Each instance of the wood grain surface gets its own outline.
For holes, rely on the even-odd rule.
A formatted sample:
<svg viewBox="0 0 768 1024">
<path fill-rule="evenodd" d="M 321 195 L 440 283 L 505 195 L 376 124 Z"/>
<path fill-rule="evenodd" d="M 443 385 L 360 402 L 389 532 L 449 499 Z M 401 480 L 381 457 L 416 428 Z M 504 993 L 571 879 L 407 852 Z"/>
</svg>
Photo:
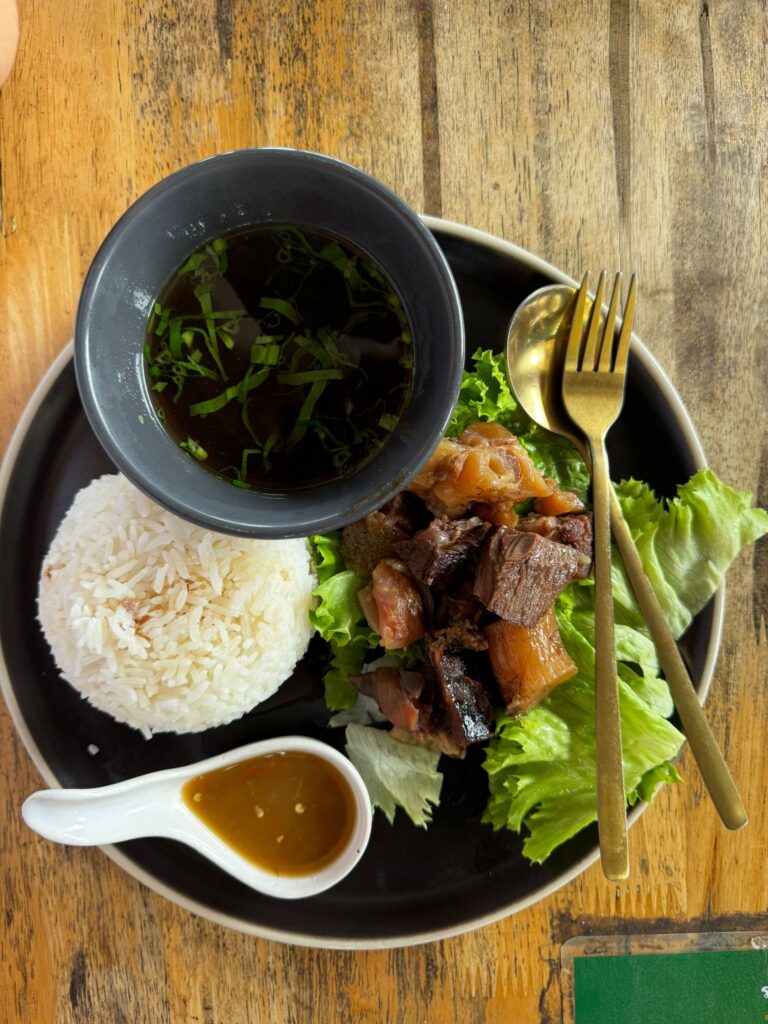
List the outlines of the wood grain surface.
<svg viewBox="0 0 768 1024">
<path fill-rule="evenodd" d="M 751 489 L 768 505 L 767 419 L 768 225 L 768 16 L 765 0 L 512 2 L 453 0 L 20 0 L 21 40 L 16 66 L 0 97 L 0 353 L 4 385 L 0 416 L 0 450 L 4 450 L 23 406 L 48 364 L 69 338 L 83 274 L 105 232 L 131 201 L 164 175 L 195 159 L 234 147 L 275 144 L 317 149 L 350 161 L 381 178 L 416 208 L 497 233 L 578 276 L 585 268 L 636 269 L 641 277 L 637 330 L 671 375 L 692 414 L 714 469 L 734 486 Z M 730 835 L 720 827 L 687 754 L 681 761 L 687 784 L 664 792 L 631 831 L 631 879 L 617 886 L 605 882 L 598 866 L 530 910 L 471 934 L 423 947 L 368 953 L 315 952 L 256 940 L 198 919 L 145 889 L 96 850 L 67 849 L 40 840 L 21 825 L 19 803 L 41 782 L 3 710 L 0 714 L 0 892 L 0 1021 L 129 1024 L 276 1022 L 557 1022 L 560 1018 L 559 947 L 571 935 L 646 930 L 690 931 L 768 927 L 766 609 L 766 547 L 741 556 L 730 575 L 724 643 L 708 707 L 751 816 L 748 830 Z"/>
</svg>

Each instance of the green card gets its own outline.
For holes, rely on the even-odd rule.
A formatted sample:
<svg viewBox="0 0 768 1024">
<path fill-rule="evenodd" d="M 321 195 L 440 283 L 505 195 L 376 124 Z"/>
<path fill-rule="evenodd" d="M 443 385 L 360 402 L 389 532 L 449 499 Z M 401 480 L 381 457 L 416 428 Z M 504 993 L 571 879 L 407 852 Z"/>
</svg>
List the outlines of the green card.
<svg viewBox="0 0 768 1024">
<path fill-rule="evenodd" d="M 682 953 L 577 957 L 574 961 L 575 1024 L 764 1024 L 768 1019 L 768 948 L 717 952 L 710 951 Z"/>
</svg>

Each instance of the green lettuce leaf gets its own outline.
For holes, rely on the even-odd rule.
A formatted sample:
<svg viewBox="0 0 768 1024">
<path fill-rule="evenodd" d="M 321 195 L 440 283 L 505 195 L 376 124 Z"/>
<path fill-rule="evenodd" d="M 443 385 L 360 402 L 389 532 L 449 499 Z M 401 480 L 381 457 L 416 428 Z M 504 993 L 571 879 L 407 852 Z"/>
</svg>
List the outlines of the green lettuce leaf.
<svg viewBox="0 0 768 1024">
<path fill-rule="evenodd" d="M 675 636 L 680 636 L 717 589 L 728 567 L 743 547 L 752 543 L 768 531 L 768 511 L 751 507 L 751 493 L 744 491 L 736 491 L 720 482 L 710 470 L 702 469 L 677 490 L 677 497 L 668 502 L 658 501 L 647 485 L 635 480 L 624 481 L 616 487 L 619 499 L 639 551 L 644 567 Z M 629 594 L 624 609 L 640 626 L 639 612 L 633 598 Z"/>
<path fill-rule="evenodd" d="M 437 769 L 440 753 L 392 739 L 388 731 L 350 723 L 346 728 L 346 750 L 350 759 L 360 773 L 367 788 L 374 808 L 379 807 L 392 825 L 396 808 L 401 807 L 416 826 L 426 827 L 431 819 L 432 806 L 439 803 L 443 777 Z"/>
<path fill-rule="evenodd" d="M 594 702 L 594 586 L 590 579 L 571 586 L 557 601 L 557 616 L 564 645 L 578 666 L 578 674 L 523 717 L 499 716 L 497 734 L 488 747 L 485 765 L 490 778 L 490 796 L 484 819 L 496 828 L 507 827 L 520 832 L 524 823 L 530 832 L 524 843 L 524 854 L 537 862 L 596 818 Z M 750 507 L 750 495 L 727 488 L 708 470 L 698 471 L 671 502 L 658 501 L 646 485 L 631 480 L 618 485 L 617 493 L 644 564 L 676 636 L 681 634 L 711 597 L 736 554 L 768 530 L 768 513 Z M 669 759 L 675 756 L 684 738 L 666 719 L 673 709 L 667 685 L 658 675 L 658 661 L 620 563 L 616 563 L 613 582 L 624 767 L 624 780 L 628 803 L 651 798 L 659 783 L 680 780 Z"/>
<path fill-rule="evenodd" d="M 328 643 L 330 650 L 329 666 L 324 676 L 326 706 L 333 710 L 350 709 L 355 703 L 358 692 L 348 677 L 360 672 L 366 651 L 378 647 L 380 637 L 368 627 L 357 596 L 367 581 L 360 575 L 344 568 L 340 533 L 310 537 L 319 583 L 314 593 L 318 600 L 316 607 L 310 614 L 311 623 Z"/>
<path fill-rule="evenodd" d="M 585 464 L 576 449 L 567 440 L 538 427 L 518 404 L 511 391 L 506 377 L 504 353 L 495 354 L 488 349 L 477 349 L 472 357 L 474 369 L 464 372 L 458 400 L 447 432 L 450 437 L 459 434 L 471 423 L 480 420 L 500 423 L 518 437 L 543 475 L 557 480 L 561 488 L 583 495 L 589 484 L 589 477 Z"/>
</svg>

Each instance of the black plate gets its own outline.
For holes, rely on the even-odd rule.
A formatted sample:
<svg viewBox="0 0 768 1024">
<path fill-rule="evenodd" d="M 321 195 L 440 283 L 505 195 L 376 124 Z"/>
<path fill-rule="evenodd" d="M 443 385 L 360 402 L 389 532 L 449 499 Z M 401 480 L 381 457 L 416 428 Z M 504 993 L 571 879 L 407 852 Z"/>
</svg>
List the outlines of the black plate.
<svg viewBox="0 0 768 1024">
<path fill-rule="evenodd" d="M 285 941 L 332 946 L 396 945 L 443 937 L 503 916 L 544 896 L 584 868 L 596 855 L 596 828 L 587 829 L 557 850 L 543 866 L 532 866 L 521 856 L 521 838 L 509 832 L 496 833 L 479 822 L 488 792 L 481 751 L 473 751 L 466 762 L 446 765 L 442 803 L 428 831 L 417 829 L 399 814 L 393 828 L 377 813 L 370 845 L 357 869 L 335 889 L 304 901 L 278 901 L 246 888 L 187 847 L 169 840 L 137 840 L 106 849 L 122 866 L 160 892 L 195 911 L 239 929 Z M 236 723 L 197 735 L 155 737 L 150 741 L 88 705 L 59 676 L 36 620 L 36 590 L 42 560 L 55 530 L 78 489 L 101 474 L 115 471 L 87 425 L 76 390 L 72 361 L 63 364 L 24 422 L 3 500 L 0 540 L 5 562 L 0 582 L 0 641 L 8 670 L 3 686 L 12 715 L 38 767 L 50 784 L 68 787 L 100 786 L 153 770 L 194 762 L 251 741 L 288 733 L 306 734 L 339 745 L 344 731 L 327 729 L 320 682 L 325 646 L 316 640 L 296 673 L 273 698 Z M 615 476 L 634 475 L 667 496 L 701 464 L 702 452 L 678 398 L 646 350 L 637 344 L 631 362 L 625 408 L 609 439 Z M 527 293 L 550 282 L 566 280 L 558 272 L 515 248 L 474 231 L 430 220 L 456 276 L 464 307 L 470 351 L 477 345 L 501 348 L 511 314 Z M 700 690 L 708 685 L 717 644 L 720 610 L 717 602 L 698 616 L 687 637 L 686 650 Z"/>
</svg>

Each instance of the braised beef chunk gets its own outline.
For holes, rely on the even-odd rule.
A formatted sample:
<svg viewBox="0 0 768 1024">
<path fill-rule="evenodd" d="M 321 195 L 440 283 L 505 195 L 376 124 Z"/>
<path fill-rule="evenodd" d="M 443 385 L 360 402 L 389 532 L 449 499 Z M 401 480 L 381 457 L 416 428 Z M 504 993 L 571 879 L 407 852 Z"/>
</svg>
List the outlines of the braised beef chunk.
<svg viewBox="0 0 768 1024">
<path fill-rule="evenodd" d="M 386 649 L 404 648 L 423 637 L 425 628 L 425 613 L 421 595 L 415 583 L 407 574 L 404 566 L 389 560 L 381 560 L 373 570 L 371 586 L 360 591 L 358 597 L 362 609 L 371 628 L 381 636 L 381 644 Z"/>
<path fill-rule="evenodd" d="M 413 494 L 401 492 L 380 509 L 344 528 L 342 532 L 342 555 L 346 567 L 365 576 L 370 576 L 378 562 L 393 555 L 396 544 L 405 540 L 427 523 L 431 517 L 423 502 Z"/>
<path fill-rule="evenodd" d="M 589 564 L 582 572 L 581 578 L 586 578 L 589 574 L 593 557 L 593 530 L 591 513 L 584 513 L 556 516 L 547 516 L 531 514 L 521 519 L 515 528 L 524 532 L 534 532 L 550 540 L 573 547 L 590 559 Z"/>
<path fill-rule="evenodd" d="M 443 630 L 428 637 L 429 658 L 435 675 L 435 698 L 430 732 L 444 733 L 460 748 L 488 739 L 492 732 L 493 710 L 490 698 L 483 684 L 470 674 L 469 653 Z"/>
<path fill-rule="evenodd" d="M 408 491 L 401 491 L 382 507 L 379 511 L 389 519 L 393 526 L 402 531 L 409 536 L 427 525 L 432 516 L 423 501 L 414 494 Z"/>
<path fill-rule="evenodd" d="M 412 575 L 423 584 L 440 589 L 445 588 L 465 569 L 472 565 L 477 551 L 490 527 L 476 516 L 468 519 L 451 520 L 440 518 L 433 519 L 429 526 L 413 535 L 410 539 L 398 542 L 395 546 L 396 553 L 406 564 Z"/>
<path fill-rule="evenodd" d="M 536 533 L 527 533 L 501 526 L 492 528 L 482 547 L 474 582 L 474 593 L 489 611 L 515 625 L 530 627 L 536 623 L 570 582 L 583 575 L 585 565 L 589 566 L 590 558 L 572 547 L 549 540 Z"/>
<path fill-rule="evenodd" d="M 371 672 L 349 677 L 360 692 L 374 699 L 382 712 L 393 725 L 411 732 L 419 731 L 421 707 L 417 703 L 425 687 L 425 678 L 420 672 L 400 670 L 393 667 L 381 667 Z"/>
<path fill-rule="evenodd" d="M 483 632 L 476 624 L 465 620 L 455 620 L 439 633 L 447 640 L 464 649 L 475 651 L 483 651 L 487 649 L 488 644 Z"/>
<path fill-rule="evenodd" d="M 407 539 L 407 534 L 381 511 L 376 511 L 363 519 L 353 523 L 342 530 L 342 555 L 346 567 L 365 576 L 370 576 L 378 562 L 392 554 L 395 543 Z"/>
<path fill-rule="evenodd" d="M 434 622 L 439 629 L 457 623 L 464 623 L 476 625 L 486 614 L 484 606 L 473 594 L 473 584 L 472 579 L 467 579 L 461 583 L 454 593 L 441 593 L 435 607 Z"/>
</svg>

